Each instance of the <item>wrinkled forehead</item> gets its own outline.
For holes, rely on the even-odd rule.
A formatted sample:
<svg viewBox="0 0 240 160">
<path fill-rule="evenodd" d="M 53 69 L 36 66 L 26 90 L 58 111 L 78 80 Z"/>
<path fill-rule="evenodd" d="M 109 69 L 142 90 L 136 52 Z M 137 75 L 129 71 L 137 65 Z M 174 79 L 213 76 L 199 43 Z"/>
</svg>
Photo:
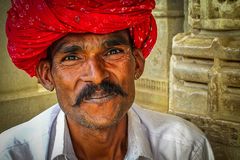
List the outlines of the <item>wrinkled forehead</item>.
<svg viewBox="0 0 240 160">
<path fill-rule="evenodd" d="M 94 46 L 99 45 L 107 47 L 107 46 L 122 45 L 120 44 L 128 45 L 132 46 L 132 42 L 129 31 L 127 30 L 120 30 L 122 31 L 118 31 L 106 34 L 102 34 L 86 33 L 70 33 L 65 36 L 62 38 L 56 41 L 49 47 L 52 54 L 60 50 L 65 46 L 77 44 L 77 45 L 81 45 L 83 46 L 86 44 Z"/>
</svg>

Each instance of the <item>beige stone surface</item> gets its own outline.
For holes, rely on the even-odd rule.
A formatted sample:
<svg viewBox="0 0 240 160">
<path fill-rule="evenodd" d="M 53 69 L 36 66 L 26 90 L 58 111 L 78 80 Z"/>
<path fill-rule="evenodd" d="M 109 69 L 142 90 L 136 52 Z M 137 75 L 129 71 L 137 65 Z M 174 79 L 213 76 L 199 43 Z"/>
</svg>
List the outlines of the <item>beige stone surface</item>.
<svg viewBox="0 0 240 160">
<path fill-rule="evenodd" d="M 157 42 L 151 54 L 146 60 L 145 69 L 144 73 L 140 79 L 136 83 L 136 95 L 135 102 L 145 107 L 150 109 L 164 112 L 168 112 L 168 100 L 169 62 L 171 54 L 172 39 L 174 35 L 178 33 L 183 31 L 183 5 L 182 1 L 176 1 L 172 0 L 170 1 L 164 0 L 160 0 L 156 3 L 157 5 L 154 11 L 154 15 L 157 23 L 158 31 L 158 37 Z"/>
<path fill-rule="evenodd" d="M 6 19 L 7 11 L 10 6 L 10 1 L 7 1 L 1 0 L 0 3 L 1 4 L 0 9 L 0 38 L 0 57 L 1 61 L 0 66 L 0 76 L 1 74 L 0 81 L 0 93 L 21 90 L 27 88 L 37 87 L 36 79 L 30 79 L 24 72 L 17 69 L 11 61 L 10 58 L 7 53 L 7 43 L 5 31 L 5 23 Z M 22 81 L 21 85 L 17 82 Z"/>
<path fill-rule="evenodd" d="M 173 54 L 171 58 L 169 96 L 169 112 L 179 115 L 193 122 L 205 132 L 213 146 L 216 159 L 227 159 L 236 160 L 240 158 L 240 76 L 240 34 L 237 30 L 236 32 L 222 33 L 218 33 L 200 32 L 199 34 L 187 33 L 181 33 L 174 37 L 173 42 Z"/>
<path fill-rule="evenodd" d="M 142 78 L 136 82 L 136 88 L 137 92 L 136 93 L 135 102 L 146 108 L 153 110 L 164 112 L 167 112 L 168 108 L 168 81 L 152 79 L 148 78 Z"/>
<path fill-rule="evenodd" d="M 10 1 L 0 0 L 0 44 L 0 58 L 1 60 L 0 67 L 0 115 L 1 119 L 0 124 L 0 132 L 15 125 L 23 122 L 29 119 L 45 109 L 55 103 L 56 103 L 55 93 L 51 93 L 45 90 L 38 85 L 36 78 L 31 78 L 23 71 L 17 69 L 11 61 L 7 52 L 7 41 L 5 31 L 5 24 L 7 11 L 10 6 Z"/>
<path fill-rule="evenodd" d="M 185 0 L 155 0 L 156 4 L 154 12 L 155 17 L 169 17 L 173 16 L 175 17 L 179 16 L 182 17 L 183 15 L 183 7 L 184 9 L 183 1 Z"/>
<path fill-rule="evenodd" d="M 171 73 L 170 98 L 170 103 L 169 110 L 175 110 L 198 114 L 204 114 L 210 112 L 215 119 L 231 120 L 232 121 L 240 122 L 240 112 L 239 108 L 240 102 L 240 47 L 239 49 L 240 41 L 240 37 L 214 37 L 203 35 L 180 34 L 174 38 L 173 49 L 174 56 L 172 56 Z"/>
<path fill-rule="evenodd" d="M 212 145 L 216 160 L 236 160 L 240 159 L 240 0 L 185 0 L 185 23 L 184 27 L 185 33 L 178 34 L 173 40 L 173 56 L 171 57 L 170 72 L 169 99 L 169 112 L 180 116 L 193 122 L 205 132 Z M 186 11 L 188 7 L 188 12 Z"/>
<path fill-rule="evenodd" d="M 0 115 L 1 119 L 0 124 L 0 133 L 5 130 L 16 125 L 26 121 L 30 119 L 34 116 L 37 115 L 44 110 L 48 108 L 55 103 L 56 103 L 56 99 L 55 94 L 47 92 L 40 87 L 38 91 L 32 90 L 34 91 L 21 91 L 17 93 L 16 92 L 0 94 L 1 99 L 0 102 Z"/>
<path fill-rule="evenodd" d="M 189 11 L 188 18 L 190 25 L 194 28 L 199 28 L 213 30 L 222 30 L 239 29 L 240 27 L 240 0 L 189 0 Z"/>
</svg>

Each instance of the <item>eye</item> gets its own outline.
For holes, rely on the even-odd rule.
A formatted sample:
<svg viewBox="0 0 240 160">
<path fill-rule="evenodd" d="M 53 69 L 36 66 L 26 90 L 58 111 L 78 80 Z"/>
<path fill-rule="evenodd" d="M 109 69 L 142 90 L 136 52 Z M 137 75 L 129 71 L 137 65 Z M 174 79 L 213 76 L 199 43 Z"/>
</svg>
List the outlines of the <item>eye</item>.
<svg viewBox="0 0 240 160">
<path fill-rule="evenodd" d="M 108 49 L 104 52 L 103 57 L 105 60 L 106 61 L 111 62 L 121 60 L 125 58 L 128 58 L 130 54 L 129 49 L 127 46 L 121 46 L 117 47 L 113 47 Z"/>
<path fill-rule="evenodd" d="M 75 65 L 81 63 L 82 63 L 82 62 L 84 58 L 79 55 L 70 54 L 65 56 L 62 58 L 61 64 L 64 65 L 68 66 Z"/>
<path fill-rule="evenodd" d="M 113 55 L 125 52 L 121 49 L 113 48 L 115 49 L 111 49 L 107 51 L 106 55 Z"/>
<path fill-rule="evenodd" d="M 78 60 L 80 58 L 74 55 L 69 55 L 65 57 L 64 56 L 63 61 L 67 61 Z"/>
</svg>

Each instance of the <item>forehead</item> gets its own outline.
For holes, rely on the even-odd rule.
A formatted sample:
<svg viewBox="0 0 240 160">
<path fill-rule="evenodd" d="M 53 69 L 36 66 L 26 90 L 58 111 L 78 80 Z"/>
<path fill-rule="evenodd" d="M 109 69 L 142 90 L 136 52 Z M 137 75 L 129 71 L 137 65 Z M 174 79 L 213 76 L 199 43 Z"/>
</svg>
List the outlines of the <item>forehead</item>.
<svg viewBox="0 0 240 160">
<path fill-rule="evenodd" d="M 67 35 L 61 39 L 57 41 L 51 46 L 53 50 L 57 51 L 61 49 L 63 47 L 69 44 L 74 44 L 83 45 L 87 44 L 92 45 L 100 45 L 104 46 L 120 44 L 130 44 L 130 35 L 128 30 L 122 30 L 120 31 L 114 32 L 106 34 L 102 34 L 86 33 L 71 33 Z"/>
</svg>

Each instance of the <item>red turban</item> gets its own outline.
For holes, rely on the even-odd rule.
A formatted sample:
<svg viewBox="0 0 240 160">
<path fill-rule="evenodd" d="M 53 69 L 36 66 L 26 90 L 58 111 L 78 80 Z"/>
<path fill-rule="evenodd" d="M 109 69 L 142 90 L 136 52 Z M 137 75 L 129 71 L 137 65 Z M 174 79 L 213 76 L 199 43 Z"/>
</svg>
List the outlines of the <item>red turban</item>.
<svg viewBox="0 0 240 160">
<path fill-rule="evenodd" d="M 157 33 L 156 23 L 151 13 L 152 10 L 155 6 L 155 0 L 12 0 L 12 7 L 8 12 L 8 16 L 6 24 L 6 31 L 8 39 L 8 51 L 13 62 L 17 67 L 26 71 L 31 76 L 35 76 L 35 70 L 38 63 L 41 59 L 46 57 L 46 50 L 52 43 L 69 33 L 84 33 L 88 32 L 93 33 L 104 34 L 129 28 L 132 37 L 137 48 L 141 48 L 143 53 L 144 57 L 148 56 L 156 41 Z"/>
</svg>

